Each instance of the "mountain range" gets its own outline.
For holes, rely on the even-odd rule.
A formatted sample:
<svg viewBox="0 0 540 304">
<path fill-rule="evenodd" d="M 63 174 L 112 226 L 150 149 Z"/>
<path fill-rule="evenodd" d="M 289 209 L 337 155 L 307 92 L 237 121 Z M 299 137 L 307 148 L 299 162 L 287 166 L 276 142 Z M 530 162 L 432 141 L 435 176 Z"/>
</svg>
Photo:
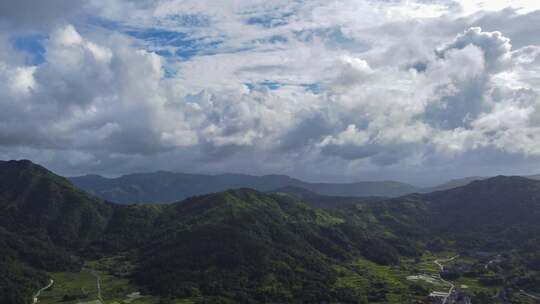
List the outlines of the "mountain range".
<svg viewBox="0 0 540 304">
<path fill-rule="evenodd" d="M 480 180 L 453 189 L 424 194 L 411 194 L 391 199 L 326 196 L 300 187 L 272 187 L 275 191 L 265 192 L 244 188 L 191 197 L 171 204 L 114 204 L 81 191 L 68 180 L 28 161 L 7 161 L 0 164 L 0 303 L 32 303 L 32 293 L 46 284 L 50 271 L 79 271 L 85 261 L 122 256 L 132 266 L 126 276 L 144 292 L 167 299 L 193 299 L 194 303 L 415 303 L 428 295 L 422 287 L 406 280 L 401 281 L 378 272 L 377 267 L 396 267 L 404 272 L 403 260 L 420 260 L 428 252 L 436 253 L 455 252 L 475 258 L 477 252 L 511 252 L 513 266 L 499 275 L 503 290 L 520 288 L 540 293 L 540 181 L 519 177 L 497 177 Z M 482 272 L 469 272 L 471 276 L 484 276 Z M 481 298 L 481 293 L 473 293 L 473 297 Z"/>
<path fill-rule="evenodd" d="M 122 204 L 133 203 L 170 203 L 196 195 L 208 194 L 236 188 L 249 188 L 264 192 L 290 187 L 307 190 L 320 195 L 339 197 L 397 197 L 413 193 L 425 193 L 450 189 L 468 184 L 473 181 L 482 179 L 486 177 L 470 177 L 452 180 L 446 183 L 432 187 L 418 187 L 405 183 L 394 181 L 367 181 L 351 183 L 317 183 L 307 182 L 284 175 L 274 175 L 256 176 L 240 174 L 230 174 L 212 175 L 177 173 L 162 171 L 150 173 L 138 173 L 125 175 L 115 178 L 108 178 L 97 175 L 88 175 L 69 178 L 71 182 L 81 189 L 106 200 Z"/>
<path fill-rule="evenodd" d="M 249 188 L 264 192 L 290 186 L 304 189 L 324 195 L 335 196 L 381 196 L 394 197 L 416 192 L 417 188 L 408 184 L 391 181 L 347 183 L 342 184 L 334 183 L 314 183 L 306 182 L 283 175 L 275 175 L 257 176 L 237 174 L 208 175 L 177 173 L 162 171 L 151 173 L 141 173 L 125 175 L 117 178 L 107 178 L 97 175 L 89 175 L 69 178 L 72 183 L 90 193 L 107 200 L 119 203 L 169 203 L 184 199 L 191 196 L 218 192 L 236 188 Z"/>
</svg>

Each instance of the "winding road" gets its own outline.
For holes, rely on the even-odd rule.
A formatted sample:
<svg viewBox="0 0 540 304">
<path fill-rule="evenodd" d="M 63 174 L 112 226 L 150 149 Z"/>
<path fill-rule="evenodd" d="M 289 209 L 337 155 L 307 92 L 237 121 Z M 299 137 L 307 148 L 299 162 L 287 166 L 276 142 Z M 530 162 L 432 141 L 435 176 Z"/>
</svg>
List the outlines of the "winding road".
<svg viewBox="0 0 540 304">
<path fill-rule="evenodd" d="M 540 297 L 530 294 L 523 290 L 520 290 L 520 291 L 522 294 L 535 300 L 540 300 Z"/>
<path fill-rule="evenodd" d="M 497 254 L 494 258 L 487 262 L 484 267 L 485 270 L 489 270 L 489 266 L 496 262 L 500 259 L 501 255 L 499 254 Z"/>
<path fill-rule="evenodd" d="M 37 291 L 35 295 L 33 297 L 33 304 L 38 303 L 39 297 L 41 293 L 49 288 L 54 284 L 54 280 L 50 279 L 50 281 L 48 285 L 44 287 Z"/>
<path fill-rule="evenodd" d="M 451 258 L 445 259 L 437 259 L 433 262 L 440 267 L 440 272 L 443 272 L 444 270 L 444 265 L 441 264 L 441 262 L 445 262 L 444 263 L 453 261 L 454 260 L 460 256 L 458 255 L 455 256 Z"/>
<path fill-rule="evenodd" d="M 438 276 L 442 282 L 446 283 L 450 285 L 450 288 L 447 294 L 443 297 L 443 301 L 442 304 L 446 304 L 448 300 L 448 299 L 454 290 L 455 289 L 455 285 L 451 282 L 444 279 L 442 277 L 440 274 L 444 271 L 444 265 L 441 264 L 441 262 L 446 263 L 446 262 L 450 262 L 454 260 L 460 256 L 458 255 L 448 259 L 437 259 L 433 262 L 440 267 L 440 272 Z"/>
</svg>

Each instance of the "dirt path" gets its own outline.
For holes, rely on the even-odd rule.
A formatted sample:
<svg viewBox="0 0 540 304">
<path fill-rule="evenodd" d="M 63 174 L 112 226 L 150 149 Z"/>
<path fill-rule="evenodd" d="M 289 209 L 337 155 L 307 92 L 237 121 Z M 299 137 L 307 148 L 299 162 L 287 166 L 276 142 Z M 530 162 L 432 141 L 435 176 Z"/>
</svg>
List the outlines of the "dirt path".
<svg viewBox="0 0 540 304">
<path fill-rule="evenodd" d="M 540 297 L 530 294 L 523 290 L 520 290 L 521 293 L 526 296 L 538 301 L 539 299 L 540 301 Z"/>
<path fill-rule="evenodd" d="M 454 260 L 460 256 L 458 255 L 454 256 L 454 257 L 446 259 L 437 259 L 433 262 L 439 267 L 440 271 L 437 277 L 443 282 L 449 285 L 451 287 L 450 288 L 443 298 L 442 304 L 446 304 L 448 301 L 448 299 L 454 290 L 455 289 L 455 285 L 451 282 L 446 280 L 441 277 L 440 273 L 444 271 L 444 265 L 440 263 L 445 263 L 450 262 Z"/>
<path fill-rule="evenodd" d="M 446 262 L 450 262 L 454 260 L 460 256 L 458 255 L 455 256 L 451 258 L 445 259 L 436 259 L 434 262 L 435 264 L 439 266 L 441 272 L 445 271 L 444 270 L 444 265 L 441 264 L 441 262 L 446 263 Z"/>
<path fill-rule="evenodd" d="M 51 279 L 48 285 L 44 287 L 37 291 L 35 295 L 33 297 L 33 304 L 38 303 L 40 294 L 44 291 L 51 287 L 54 283 L 54 280 Z"/>
<path fill-rule="evenodd" d="M 105 304 L 105 303 L 102 297 L 101 292 L 101 284 L 99 275 L 93 270 L 90 270 L 90 272 L 96 279 L 97 293 L 97 297 L 99 301 L 103 304 Z"/>
</svg>

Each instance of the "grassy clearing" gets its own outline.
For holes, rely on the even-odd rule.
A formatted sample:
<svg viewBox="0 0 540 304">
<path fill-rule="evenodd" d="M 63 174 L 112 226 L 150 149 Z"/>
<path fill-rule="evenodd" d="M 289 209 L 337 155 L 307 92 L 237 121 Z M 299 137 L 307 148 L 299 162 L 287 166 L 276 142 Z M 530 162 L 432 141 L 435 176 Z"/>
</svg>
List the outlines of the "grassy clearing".
<svg viewBox="0 0 540 304">
<path fill-rule="evenodd" d="M 338 278 L 334 286 L 335 290 L 345 289 L 352 290 L 354 294 L 360 303 L 393 303 L 397 304 L 410 303 L 423 298 L 427 295 L 428 291 L 427 283 L 423 282 L 413 282 L 406 280 L 411 274 L 410 264 L 405 263 L 395 266 L 384 266 L 373 263 L 364 259 L 358 259 L 346 267 L 342 266 L 336 266 L 335 269 L 338 274 Z"/>
<path fill-rule="evenodd" d="M 38 300 L 40 304 L 64 303 L 67 304 L 103 304 L 98 300 L 97 283 L 96 277 L 92 274 L 96 274 L 100 277 L 101 289 L 101 294 L 105 304 L 122 304 L 126 303 L 137 304 L 155 304 L 159 303 L 159 298 L 151 296 L 144 296 L 140 298 L 130 298 L 128 295 L 138 291 L 138 288 L 129 282 L 127 278 L 112 275 L 111 272 L 118 271 L 118 264 L 116 260 L 107 259 L 105 260 L 88 262 L 80 272 L 69 272 L 49 273 L 56 283 L 48 290 L 43 292 Z M 190 304 L 189 300 L 177 303 L 186 304 Z"/>
<path fill-rule="evenodd" d="M 334 268 L 338 275 L 333 287 L 335 291 L 348 290 L 361 303 L 385 303 L 396 304 L 415 303 L 415 301 L 425 299 L 427 292 L 447 287 L 442 281 L 435 279 L 439 272 L 439 268 L 434 262 L 438 257 L 428 253 L 419 258 L 405 258 L 401 260 L 399 265 L 389 266 L 382 266 L 364 259 L 358 259 L 347 265 L 335 265 Z M 124 257 L 114 257 L 86 263 L 82 271 L 75 273 L 50 273 L 55 282 L 51 289 L 42 293 L 39 303 L 46 304 L 58 303 L 73 304 L 156 304 L 160 303 L 179 304 L 193 304 L 198 299 L 178 299 L 166 301 L 152 296 L 144 296 L 140 298 L 129 298 L 128 295 L 138 291 L 138 287 L 129 282 L 127 276 L 133 267 Z M 500 287 L 488 287 L 481 284 L 478 278 L 462 277 L 454 282 L 457 287 L 463 289 L 472 294 L 483 293 L 490 295 L 495 295 Z M 97 297 L 97 289 L 96 278 L 92 273 L 99 275 L 101 283 L 101 292 L 104 303 L 100 303 Z M 529 303 L 530 299 L 523 297 L 522 303 Z"/>
<path fill-rule="evenodd" d="M 65 272 L 49 273 L 51 277 L 55 282 L 51 288 L 43 292 L 39 298 L 39 304 L 55 304 L 59 303 L 68 304 L 156 304 L 160 303 L 177 304 L 194 304 L 196 299 L 178 299 L 167 301 L 161 301 L 159 297 L 144 295 L 140 298 L 136 297 L 129 297 L 129 295 L 138 292 L 139 288 L 131 283 L 126 277 L 132 267 L 123 257 L 114 257 L 100 260 L 87 262 L 80 272 Z M 93 273 L 97 274 L 100 278 L 101 288 L 101 293 L 104 303 L 98 299 L 97 284 L 96 278 Z"/>
<path fill-rule="evenodd" d="M 354 294 L 360 302 L 379 303 L 412 303 L 418 300 L 425 299 L 429 292 L 435 290 L 449 288 L 449 284 L 439 278 L 440 267 L 434 263 L 438 258 L 445 266 L 444 257 L 451 257 L 457 255 L 452 252 L 446 252 L 436 256 L 427 251 L 424 256 L 417 258 L 403 258 L 399 265 L 391 266 L 384 266 L 373 263 L 364 259 L 359 259 L 346 266 L 336 266 L 335 269 L 338 274 L 338 278 L 334 286 L 335 290 L 346 289 L 353 290 Z M 473 289 L 478 286 L 478 282 L 463 281 L 463 285 L 470 284 Z"/>
<path fill-rule="evenodd" d="M 77 273 L 63 272 L 50 274 L 55 283 L 50 289 L 43 292 L 42 293 L 39 299 L 39 303 L 48 304 L 63 302 L 64 303 L 77 303 L 78 301 L 85 302 L 97 299 L 96 279 L 87 271 L 82 271 Z M 73 299 L 68 301 L 63 301 L 67 299 Z"/>
<path fill-rule="evenodd" d="M 43 292 L 39 298 L 39 304 L 46 304 L 61 303 L 65 304 L 155 304 L 162 303 L 159 297 L 144 295 L 140 298 L 127 296 L 139 291 L 138 287 L 129 282 L 127 276 L 130 272 L 133 266 L 123 257 L 112 257 L 95 261 L 91 261 L 86 263 L 80 272 L 62 272 L 50 273 L 51 278 L 54 280 L 54 285 L 50 289 Z M 175 300 L 171 300 L 169 304 L 191 304 L 195 303 L 195 299 L 179 299 Z M 101 293 L 104 303 L 98 299 L 97 284 L 96 278 L 92 273 L 99 275 L 101 286 Z"/>
<path fill-rule="evenodd" d="M 439 287 L 450 287 L 449 284 L 443 281 L 439 278 L 435 276 L 427 275 L 419 274 L 421 275 L 412 275 L 407 277 L 407 280 L 415 282 L 420 282 L 427 283 L 427 285 Z"/>
<path fill-rule="evenodd" d="M 499 286 L 496 286 L 490 287 L 483 285 L 480 283 L 478 278 L 472 277 L 466 277 L 462 276 L 456 281 L 455 282 L 456 286 L 461 288 L 469 293 L 475 294 L 480 293 L 484 293 L 488 294 L 492 296 L 497 294 L 497 292 L 503 287 Z M 461 287 L 463 286 L 467 287 L 465 288 Z"/>
</svg>

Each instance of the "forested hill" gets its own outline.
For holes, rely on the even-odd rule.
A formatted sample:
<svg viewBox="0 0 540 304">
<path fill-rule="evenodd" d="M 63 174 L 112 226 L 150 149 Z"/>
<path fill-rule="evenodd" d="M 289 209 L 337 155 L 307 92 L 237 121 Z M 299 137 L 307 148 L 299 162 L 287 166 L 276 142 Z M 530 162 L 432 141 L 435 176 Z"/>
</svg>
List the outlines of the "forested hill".
<svg viewBox="0 0 540 304">
<path fill-rule="evenodd" d="M 0 210 L 1 224 L 9 230 L 18 231 L 28 231 L 37 236 L 50 239 L 54 244 L 68 248 L 78 248 L 83 247 L 103 233 L 113 210 L 112 206 L 83 192 L 75 187 L 66 179 L 56 175 L 44 168 L 27 161 L 12 161 L 8 162 L 0 162 Z"/>
<path fill-rule="evenodd" d="M 399 289 L 383 278 L 362 281 L 361 288 L 346 281 L 372 275 L 371 270 L 357 267 L 357 262 L 399 266 L 402 261 L 420 259 L 425 252 L 457 252 L 465 255 L 476 251 L 512 252 L 516 271 L 510 274 L 511 282 L 518 282 L 535 291 L 540 248 L 540 182 L 518 177 L 498 177 L 474 182 L 463 187 L 426 194 L 416 194 L 385 200 L 378 198 L 362 200 L 340 198 L 332 208 L 321 209 L 334 200 L 299 189 L 284 188 L 276 193 L 265 193 L 245 188 L 192 197 L 176 203 L 163 205 L 118 205 L 97 199 L 75 188 L 69 181 L 27 161 L 0 162 L 0 303 L 30 303 L 31 294 L 46 283 L 49 271 L 79 270 L 85 261 L 122 255 L 133 265 L 129 278 L 145 292 L 166 298 L 196 298 L 205 303 L 295 303 L 299 302 L 384 303 L 398 296 L 406 302 L 417 297 L 413 290 Z"/>
<path fill-rule="evenodd" d="M 153 232 L 153 220 L 160 212 L 157 207 L 135 206 L 119 206 L 91 196 L 71 184 L 68 180 L 53 173 L 44 168 L 29 161 L 0 161 L 0 303 L 31 303 L 31 295 L 48 281 L 47 271 L 78 271 L 85 260 L 126 250 L 144 241 L 141 237 Z"/>
<path fill-rule="evenodd" d="M 483 245 L 487 251 L 499 248 L 513 249 L 517 247 L 524 248 L 531 245 L 540 251 L 540 181 L 519 177 L 498 176 L 493 178 L 474 182 L 466 186 L 444 191 L 424 195 L 423 200 L 432 202 L 431 207 L 432 228 L 434 232 L 440 231 L 448 234 L 459 241 L 463 241 L 462 246 L 472 246 Z"/>
<path fill-rule="evenodd" d="M 239 302 L 250 302 L 345 299 L 348 295 L 333 289 L 336 278 L 335 265 L 362 255 L 380 262 L 395 263 L 399 252 L 418 254 L 416 247 L 395 237 L 382 235 L 382 231 L 359 230 L 347 224 L 343 216 L 312 207 L 286 194 L 266 194 L 250 189 L 241 189 L 190 198 L 172 205 L 115 205 L 92 197 L 77 189 L 65 179 L 54 174 L 44 168 L 26 161 L 0 163 L 0 231 L 2 238 L 3 259 L 0 265 L 2 298 L 0 303 L 29 303 L 30 295 L 47 281 L 46 271 L 79 270 L 83 261 L 122 253 L 127 256 L 136 267 L 132 279 L 153 294 L 180 297 L 190 295 L 194 290 L 208 297 Z"/>
<path fill-rule="evenodd" d="M 77 189 L 67 180 L 54 174 L 42 167 L 27 161 L 0 162 L 0 288 L 0 303 L 29 303 L 32 292 L 43 285 L 47 277 L 44 271 L 77 270 L 83 261 L 72 253 L 87 246 L 104 232 L 113 210 L 112 206 L 92 197 Z"/>
</svg>

